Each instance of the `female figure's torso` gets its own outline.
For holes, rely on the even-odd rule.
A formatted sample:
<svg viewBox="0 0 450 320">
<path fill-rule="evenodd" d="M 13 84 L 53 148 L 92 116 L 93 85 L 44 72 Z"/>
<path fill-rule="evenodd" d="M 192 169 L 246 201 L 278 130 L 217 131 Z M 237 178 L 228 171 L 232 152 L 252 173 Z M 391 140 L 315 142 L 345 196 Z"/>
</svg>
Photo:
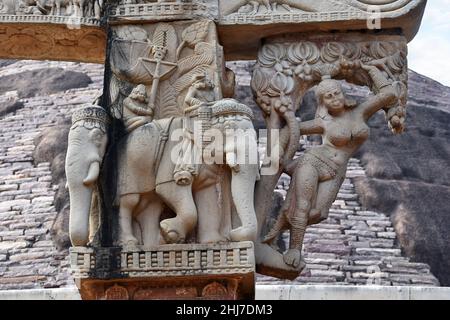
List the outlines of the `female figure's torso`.
<svg viewBox="0 0 450 320">
<path fill-rule="evenodd" d="M 324 131 L 323 138 L 323 145 L 317 148 L 323 156 L 340 166 L 346 165 L 349 159 L 360 146 L 368 139 L 370 131 L 368 126 L 359 112 L 358 113 L 356 109 L 346 111 L 344 114 L 338 117 L 331 117 L 321 120 Z"/>
</svg>

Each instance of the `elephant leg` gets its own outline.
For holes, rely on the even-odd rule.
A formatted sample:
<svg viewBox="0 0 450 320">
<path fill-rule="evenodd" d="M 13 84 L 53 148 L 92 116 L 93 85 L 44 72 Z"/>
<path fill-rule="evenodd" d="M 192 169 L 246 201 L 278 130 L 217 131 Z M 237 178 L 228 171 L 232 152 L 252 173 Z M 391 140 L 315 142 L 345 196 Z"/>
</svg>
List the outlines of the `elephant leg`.
<svg viewBox="0 0 450 320">
<path fill-rule="evenodd" d="M 159 199 L 151 202 L 142 210 L 136 218 L 139 222 L 141 226 L 142 230 L 142 237 L 144 246 L 154 246 L 159 245 L 160 241 L 160 237 L 159 220 L 164 208 L 162 203 Z"/>
<path fill-rule="evenodd" d="M 135 246 L 138 244 L 138 240 L 136 238 L 133 234 L 133 212 L 137 205 L 139 204 L 140 196 L 136 194 L 126 195 L 120 198 L 120 202 L 119 221 L 120 231 L 119 242 L 121 246 Z"/>
<path fill-rule="evenodd" d="M 163 236 L 167 243 L 180 243 L 184 242 L 188 234 L 193 230 L 197 223 L 197 210 L 193 198 L 191 185 L 186 186 L 178 185 L 174 182 L 169 182 L 157 186 L 156 191 L 163 201 L 178 215 L 174 218 L 164 220 L 160 224 L 162 236 Z"/>
<path fill-rule="evenodd" d="M 198 225 L 197 240 L 201 243 L 216 243 L 225 242 L 227 239 L 220 233 L 222 214 L 220 207 L 217 205 L 218 197 L 215 184 L 203 189 L 195 192 L 195 202 L 197 206 L 198 214 Z"/>
<path fill-rule="evenodd" d="M 242 165 L 239 172 L 232 171 L 232 179 L 231 188 L 233 201 L 242 224 L 242 226 L 231 231 L 230 234 L 231 240 L 236 242 L 243 241 L 256 241 L 257 235 L 257 222 L 254 204 L 254 192 L 256 180 L 258 176 L 258 169 L 257 165 Z"/>
</svg>

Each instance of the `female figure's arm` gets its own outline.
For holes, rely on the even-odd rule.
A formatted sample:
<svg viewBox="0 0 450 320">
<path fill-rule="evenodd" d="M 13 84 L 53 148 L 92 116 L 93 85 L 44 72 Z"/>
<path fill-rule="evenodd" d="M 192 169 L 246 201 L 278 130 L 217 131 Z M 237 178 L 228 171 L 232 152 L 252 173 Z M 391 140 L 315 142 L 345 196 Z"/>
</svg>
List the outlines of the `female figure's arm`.
<svg viewBox="0 0 450 320">
<path fill-rule="evenodd" d="M 302 135 L 323 134 L 324 132 L 323 127 L 322 127 L 317 119 L 312 120 L 303 122 L 300 123 L 300 131 L 301 135 Z"/>
<path fill-rule="evenodd" d="M 368 100 L 360 105 L 360 109 L 363 113 L 364 118 L 366 121 L 371 118 L 374 114 L 383 108 L 389 107 L 395 103 L 397 99 L 397 95 L 389 81 L 376 66 L 368 66 L 362 65 L 362 68 L 368 72 L 373 81 L 375 86 L 379 93 L 372 97 Z"/>
</svg>

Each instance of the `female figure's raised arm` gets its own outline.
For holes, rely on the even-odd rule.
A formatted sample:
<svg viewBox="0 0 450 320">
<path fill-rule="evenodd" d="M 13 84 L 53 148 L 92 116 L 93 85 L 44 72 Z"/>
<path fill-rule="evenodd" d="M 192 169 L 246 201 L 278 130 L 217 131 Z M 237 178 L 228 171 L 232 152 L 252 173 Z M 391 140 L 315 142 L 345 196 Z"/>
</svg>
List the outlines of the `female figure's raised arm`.
<svg viewBox="0 0 450 320">
<path fill-rule="evenodd" d="M 397 98 L 396 92 L 393 87 L 388 80 L 376 66 L 370 66 L 362 65 L 361 67 L 368 72 L 374 83 L 375 88 L 377 89 L 378 93 L 360 105 L 361 110 L 366 121 L 372 117 L 375 113 L 384 108 L 392 106 L 396 102 Z"/>
</svg>

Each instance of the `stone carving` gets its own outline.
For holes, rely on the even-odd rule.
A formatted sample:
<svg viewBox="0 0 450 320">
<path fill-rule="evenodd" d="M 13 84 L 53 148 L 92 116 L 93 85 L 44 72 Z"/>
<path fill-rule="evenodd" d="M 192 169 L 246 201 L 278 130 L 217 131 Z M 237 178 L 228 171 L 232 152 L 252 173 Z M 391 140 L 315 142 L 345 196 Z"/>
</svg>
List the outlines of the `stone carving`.
<svg viewBox="0 0 450 320">
<path fill-rule="evenodd" d="M 289 23 L 289 33 L 302 33 L 322 31 L 347 30 L 375 30 L 381 27 L 385 30 L 390 29 L 401 29 L 408 41 L 413 39 L 418 29 L 414 27 L 420 24 L 425 4 L 423 0 L 390 0 L 382 1 L 336 0 L 228 0 L 220 2 L 219 31 L 227 59 L 232 60 L 244 60 L 256 58 L 259 46 L 264 39 L 286 33 L 285 25 Z"/>
<path fill-rule="evenodd" d="M 153 119 L 154 112 L 151 105 L 149 109 L 147 96 L 146 89 L 144 85 L 139 85 L 134 88 L 129 97 L 126 98 L 123 103 L 124 108 L 123 117 L 122 118 L 128 132 L 130 132 L 139 127 L 146 124 L 151 122 Z"/>
<path fill-rule="evenodd" d="M 20 1 L 12 0 L 2 0 L 0 3 L 0 13 L 6 14 L 19 15 L 50 16 L 68 16 L 84 18 L 93 18 L 100 20 L 101 13 L 103 6 L 103 0 L 18 0 Z M 93 23 L 89 20 L 85 20 L 81 23 Z"/>
<path fill-rule="evenodd" d="M 209 166 L 200 166 L 193 182 L 189 178 L 189 183 L 177 183 L 171 156 L 175 149 L 184 147 L 165 140 L 172 135 L 173 131 L 182 128 L 182 118 L 156 120 L 135 130 L 125 137 L 123 141 L 119 143 L 119 149 L 122 153 L 119 159 L 119 177 L 120 217 L 121 243 L 127 245 L 135 245 L 139 243 L 138 239 L 133 235 L 132 222 L 132 212 L 139 219 L 144 237 L 143 244 L 148 245 L 158 244 L 159 226 L 164 239 L 168 243 L 184 242 L 196 226 L 198 218 L 207 220 L 199 225 L 198 236 L 201 242 L 216 242 L 225 241 L 228 236 L 233 241 L 253 240 L 256 236 L 256 217 L 253 206 L 253 192 L 258 173 L 257 164 L 241 165 L 239 170 L 232 170 L 231 187 L 231 198 L 242 223 L 241 227 L 230 231 L 229 236 L 220 234 L 220 213 L 214 214 L 210 211 L 218 212 L 208 202 L 217 197 L 215 190 L 215 176 L 220 168 L 220 163 L 216 169 Z M 223 100 L 216 103 L 211 109 L 220 108 L 224 105 L 232 105 L 224 110 L 227 114 L 213 116 L 211 120 L 213 129 L 224 131 L 223 122 L 218 118 L 227 118 L 227 125 L 232 126 L 247 132 L 253 128 L 250 118 L 241 111 L 233 109 L 237 102 L 230 100 Z M 163 221 L 159 224 L 159 219 L 164 207 L 163 203 L 173 208 L 178 217 Z M 224 150 L 231 149 L 236 149 L 225 145 Z M 257 136 L 250 136 L 247 138 L 255 140 Z"/>
<path fill-rule="evenodd" d="M 163 0 L 159 1 L 145 0 L 120 0 L 118 5 L 111 8 L 109 15 L 109 20 L 113 22 L 128 21 L 141 21 L 145 20 L 160 21 L 178 21 L 186 19 L 192 19 L 192 17 L 197 17 L 197 19 L 205 19 L 216 20 L 218 16 L 218 0 Z"/>
<path fill-rule="evenodd" d="M 203 298 L 253 298 L 255 264 L 260 273 L 291 279 L 296 278 L 304 266 L 301 255 L 304 232 L 308 225 L 317 223 L 325 218 L 342 182 L 349 158 L 368 136 L 367 122 L 373 113 L 384 109 L 390 130 L 398 134 L 405 128 L 407 88 L 406 42 L 414 37 L 426 2 L 421 0 L 129 0 L 113 1 L 93 0 L 0 0 L 0 56 L 9 58 L 62 59 L 104 63 L 106 51 L 105 93 L 99 103 L 74 112 L 66 164 L 67 178 L 71 201 L 70 234 L 72 242 L 71 263 L 85 299 Z M 225 68 L 225 58 L 251 58 L 258 57 L 251 84 L 257 102 L 266 120 L 269 138 L 264 164 L 274 165 L 276 173 L 260 176 L 252 109 L 233 99 L 234 74 Z M 273 226 L 266 225 L 274 188 L 282 172 L 292 176 L 291 188 Z M 296 113 L 304 94 L 315 86 L 318 100 L 317 118 L 310 122 L 298 121 Z M 347 101 L 338 81 L 370 87 L 373 95 L 360 104 Z M 298 159 L 292 159 L 299 148 L 300 135 L 323 134 L 323 144 L 308 151 Z M 359 31 L 370 29 L 366 23 L 372 9 L 378 9 L 384 30 L 377 35 Z M 282 253 L 273 242 L 285 229 L 290 231 L 290 247 Z M 342 33 L 317 33 L 318 29 L 346 31 Z M 269 157 L 276 148 L 282 150 L 278 159 Z M 279 132 L 279 140 L 270 135 Z M 110 37 L 106 43 L 106 29 Z"/>
<path fill-rule="evenodd" d="M 244 15 L 264 15 L 281 13 L 282 14 L 297 12 L 305 13 L 312 12 L 331 12 L 335 13 L 339 11 L 349 11 L 358 12 L 361 14 L 367 14 L 372 10 L 378 10 L 383 13 L 393 12 L 397 10 L 404 10 L 417 4 L 417 1 L 411 0 L 390 0 L 372 1 L 350 0 L 233 0 L 221 2 L 222 13 L 226 16 L 231 14 Z M 322 15 L 319 17 L 324 17 L 327 15 Z M 287 16 L 282 17 L 287 19 Z"/>
<path fill-rule="evenodd" d="M 224 99 L 222 91 L 232 91 L 227 88 L 229 74 L 223 69 L 223 62 L 217 60 L 216 54 L 218 47 L 214 25 L 208 20 L 197 22 L 163 23 L 147 26 L 122 26 L 114 29 L 116 37 L 112 43 L 110 62 L 113 73 L 110 88 L 111 108 L 116 118 L 122 121 L 129 132 L 118 144 L 118 188 L 115 201 L 119 207 L 120 244 L 130 246 L 140 244 L 155 245 L 160 243 L 160 229 L 165 243 L 183 243 L 193 235 L 201 243 L 254 240 L 256 236 L 256 216 L 253 203 L 253 192 L 258 173 L 257 160 L 252 164 L 237 165 L 237 146 L 233 139 L 208 140 L 208 130 L 215 130 L 223 134 L 229 129 L 241 130 L 250 143 L 256 146 L 256 135 L 251 121 L 252 113 L 250 109 L 234 100 Z M 155 118 L 152 122 L 126 114 L 131 102 L 127 92 L 133 84 L 139 84 L 140 91 L 148 97 L 148 103 L 143 98 L 141 109 L 151 109 Z M 222 211 L 233 205 L 242 224 L 234 226 Z M 165 207 L 171 208 L 176 217 L 159 221 Z M 206 157 L 206 150 L 224 149 L 224 157 L 216 156 Z M 178 129 L 183 133 L 183 140 L 181 144 L 169 140 Z M 199 120 L 203 123 L 200 136 L 195 136 L 195 124 Z M 256 148 L 248 152 L 245 156 L 257 159 Z M 142 232 L 134 232 L 133 224 L 138 224 Z M 219 197 L 227 204 L 218 207 Z M 228 177 L 226 166 L 233 169 Z M 178 154 L 177 161 L 173 161 L 172 154 Z M 217 186 L 228 190 L 218 192 Z"/>
<path fill-rule="evenodd" d="M 106 39 L 103 23 L 114 25 L 136 23 L 152 23 L 160 21 L 173 21 L 209 19 L 216 22 L 227 60 L 255 59 L 260 42 L 265 38 L 285 33 L 286 23 L 290 24 L 289 32 L 296 33 L 314 32 L 319 29 L 323 31 L 342 30 L 364 30 L 368 28 L 368 22 L 380 17 L 383 29 L 400 29 L 409 41 L 415 36 L 423 14 L 426 1 L 420 0 L 389 0 L 372 2 L 353 0 L 275 0 L 207 0 L 173 1 L 130 1 L 78 0 L 0 0 L 0 25 L 16 30 L 17 23 L 28 24 L 27 28 L 33 30 L 37 24 L 44 24 L 47 28 L 52 27 L 50 35 L 73 34 L 72 38 L 77 35 L 75 31 L 81 30 L 87 33 L 102 33 Z M 89 51 L 97 54 L 95 62 L 103 63 L 105 59 L 105 40 L 90 43 Z M 76 58 L 56 51 L 41 59 L 71 60 L 93 62 L 89 54 L 85 57 L 80 53 L 81 58 Z M 22 55 L 9 51 L 3 58 L 19 59 L 27 56 L 26 52 Z M 27 48 L 40 47 L 39 39 L 33 38 Z M 78 51 L 78 46 L 70 42 L 69 51 Z M 59 25 L 67 27 L 71 30 L 60 30 L 55 27 Z M 23 3 L 22 9 L 17 8 Z M 261 29 L 261 24 L 266 26 Z M 60 9 L 56 6 L 60 4 Z"/>
<path fill-rule="evenodd" d="M 270 41 L 261 48 L 257 65 L 254 72 L 252 84 L 256 100 L 266 117 L 269 130 L 281 130 L 280 145 L 283 156 L 280 160 L 281 168 L 277 175 L 263 177 L 257 186 L 256 201 L 259 227 L 261 231 L 267 213 L 265 208 L 269 207 L 267 199 L 283 170 L 294 177 L 287 198 L 276 223 L 263 242 L 271 243 L 279 233 L 286 228 L 291 230 L 290 250 L 284 254 L 282 262 L 278 252 L 263 244 L 256 244 L 257 263 L 261 273 L 288 278 L 295 278 L 304 266 L 300 258 L 301 245 L 303 241 L 303 232 L 308 224 L 318 223 L 328 215 L 328 211 L 343 181 L 347 162 L 354 151 L 364 142 L 368 135 L 367 121 L 373 113 L 381 109 L 385 110 L 390 128 L 396 133 L 400 133 L 404 130 L 407 89 L 406 44 L 403 37 L 372 37 L 371 41 L 362 41 L 357 36 L 343 35 L 334 37 L 331 41 L 325 36 L 318 35 L 295 40 L 295 38 Z M 316 120 L 312 122 L 297 123 L 295 113 L 305 93 L 315 85 L 318 85 L 317 93 L 319 106 Z M 339 85 L 333 79 L 344 79 L 352 83 L 369 86 L 376 95 L 367 102 L 357 107 L 355 103 L 346 100 Z M 296 161 L 291 160 L 299 146 L 300 134 L 323 134 L 324 146 L 313 149 Z M 333 113 L 337 110 L 346 116 L 341 117 Z M 361 116 L 349 118 L 349 114 Z"/>
<path fill-rule="evenodd" d="M 89 223 L 91 216 L 91 204 L 93 201 L 93 196 L 99 176 L 104 154 L 106 149 L 107 139 L 107 128 L 109 121 L 109 115 L 100 107 L 95 106 L 91 106 L 74 111 L 72 125 L 69 135 L 69 142 L 66 161 L 66 170 L 67 182 L 70 194 L 70 220 L 69 233 L 72 243 L 76 246 L 86 246 L 89 241 L 89 232 L 90 228 Z"/>
<path fill-rule="evenodd" d="M 106 35 L 103 30 L 89 29 L 68 29 L 66 26 L 54 25 L 49 26 L 39 25 L 30 26 L 17 24 L 13 24 L 5 26 L 0 23 L 0 40 L 3 44 L 0 48 L 0 57 L 13 57 L 16 59 L 54 59 L 100 63 L 104 62 L 104 58 L 106 45 Z"/>
<path fill-rule="evenodd" d="M 108 294 L 120 299 L 133 299 L 137 300 L 156 299 L 197 299 L 201 298 L 210 299 L 254 299 L 254 270 L 255 266 L 253 242 L 234 242 L 225 244 L 182 244 L 148 247 L 143 250 L 127 250 L 123 249 L 113 253 L 107 252 L 96 252 L 94 248 L 75 247 L 70 249 L 70 257 L 73 275 L 80 283 L 82 299 L 105 299 Z M 112 271 L 119 280 L 109 280 L 93 279 L 93 274 L 100 273 L 103 269 L 105 260 L 115 266 Z M 165 274 L 160 274 L 163 269 Z"/>
<path fill-rule="evenodd" d="M 383 108 L 388 108 L 397 102 L 397 96 L 394 88 L 377 67 L 373 66 L 366 66 L 357 60 L 346 65 L 356 69 L 361 68 L 367 72 L 373 81 L 376 95 L 360 105 L 350 102 L 346 99 L 339 82 L 335 80 L 323 80 L 318 86 L 316 90 L 317 99 L 319 104 L 315 121 L 300 123 L 301 134 L 316 134 L 321 133 L 324 141 L 322 146 L 311 149 L 297 160 L 287 166 L 286 170 L 293 177 L 285 204 L 273 228 L 265 237 L 264 242 L 271 243 L 282 231 L 289 229 L 291 233 L 290 248 L 284 255 L 285 263 L 296 268 L 300 266 L 301 260 L 301 250 L 307 225 L 315 224 L 325 220 L 332 205 L 344 180 L 348 161 L 353 154 L 365 141 L 369 135 L 369 128 L 367 123 L 371 116 Z"/>
</svg>

